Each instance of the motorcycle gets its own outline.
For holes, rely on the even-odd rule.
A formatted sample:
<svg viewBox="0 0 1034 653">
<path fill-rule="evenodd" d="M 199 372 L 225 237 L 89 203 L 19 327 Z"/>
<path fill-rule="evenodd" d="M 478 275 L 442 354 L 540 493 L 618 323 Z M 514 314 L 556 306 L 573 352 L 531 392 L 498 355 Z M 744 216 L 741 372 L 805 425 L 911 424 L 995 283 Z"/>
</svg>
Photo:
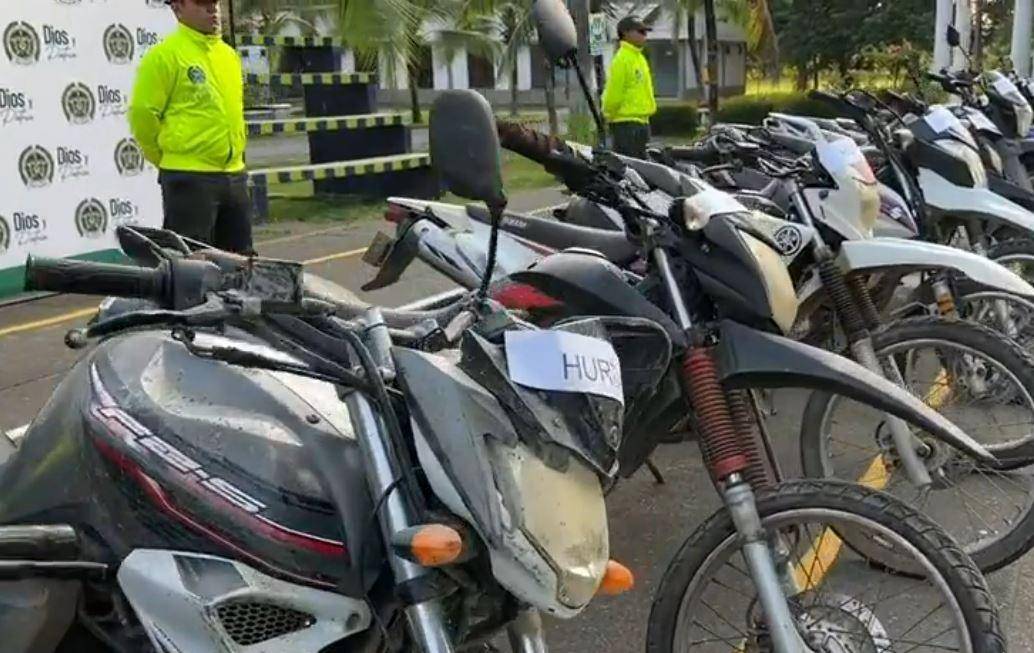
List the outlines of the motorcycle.
<svg viewBox="0 0 1034 653">
<path fill-rule="evenodd" d="M 160 260 L 156 268 L 30 258 L 26 267 L 27 288 L 143 299 L 70 335 L 69 344 L 103 339 L 60 384 L 0 473 L 0 592 L 5 648 L 16 651 L 84 650 L 91 638 L 108 650 L 257 651 L 452 651 L 479 644 L 505 628 L 515 652 L 545 651 L 540 612 L 573 617 L 598 593 L 628 589 L 630 572 L 609 559 L 601 483 L 616 469 L 625 412 L 622 403 L 651 392 L 671 352 L 670 330 L 640 319 L 584 318 L 540 330 L 487 302 L 484 292 L 433 313 L 394 313 L 335 299 L 331 284 L 308 283 L 301 264 L 207 252 L 175 257 L 143 233 L 126 233 Z M 748 450 L 732 440 L 721 401 L 727 396 L 715 377 L 698 376 L 691 398 L 710 427 L 711 459 L 728 506 L 694 535 L 694 541 L 740 542 L 764 612 L 754 610 L 752 628 L 783 653 L 805 650 L 804 638 L 825 637 L 829 612 L 870 617 L 858 604 L 805 609 L 782 594 L 802 531 L 797 515 L 804 506 L 861 545 L 873 537 L 913 564 L 923 584 L 909 592 L 909 602 L 946 601 L 958 608 L 938 621 L 945 636 L 968 651 L 1002 651 L 1002 639 L 987 588 L 973 565 L 937 527 L 888 497 L 842 484 L 788 485 L 758 502 L 744 477 Z M 453 192 L 486 202 L 497 216 L 505 205 L 489 105 L 472 92 L 449 92 L 437 101 L 431 130 L 432 156 Z M 831 364 L 830 357 L 727 324 L 723 352 L 766 351 L 785 362 L 788 352 L 807 369 L 782 374 L 819 377 L 953 438 L 952 426 L 911 397 L 860 369 Z M 758 361 L 724 366 L 730 384 L 768 375 L 782 365 Z M 867 630 L 832 636 L 838 641 L 891 641 L 887 623 L 869 620 Z M 582 372 L 576 379 L 561 373 L 576 359 Z M 821 597 L 815 581 L 798 597 Z M 772 539 L 784 545 L 773 560 Z"/>
</svg>

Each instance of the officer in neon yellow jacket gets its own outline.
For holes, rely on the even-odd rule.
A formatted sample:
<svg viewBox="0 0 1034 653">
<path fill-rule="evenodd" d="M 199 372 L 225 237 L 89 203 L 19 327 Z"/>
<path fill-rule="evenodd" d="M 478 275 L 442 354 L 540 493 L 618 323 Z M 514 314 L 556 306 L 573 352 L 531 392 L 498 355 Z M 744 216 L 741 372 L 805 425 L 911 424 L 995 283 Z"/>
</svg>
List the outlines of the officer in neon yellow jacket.
<svg viewBox="0 0 1034 653">
<path fill-rule="evenodd" d="M 646 158 L 646 150 L 650 135 L 649 123 L 657 108 L 651 70 L 643 51 L 650 28 L 635 16 L 629 16 L 618 22 L 617 30 L 620 40 L 619 49 L 611 64 L 602 100 L 604 117 L 608 121 L 614 151 L 631 157 Z"/>
<path fill-rule="evenodd" d="M 159 179 L 162 190 L 165 228 L 239 254 L 252 252 L 251 213 L 244 159 L 246 137 L 243 109 L 243 86 L 241 62 L 236 52 L 221 39 L 221 16 L 219 0 L 167 0 L 179 21 L 179 28 L 146 53 L 139 67 L 129 111 L 130 128 L 148 160 L 160 169 Z"/>
</svg>

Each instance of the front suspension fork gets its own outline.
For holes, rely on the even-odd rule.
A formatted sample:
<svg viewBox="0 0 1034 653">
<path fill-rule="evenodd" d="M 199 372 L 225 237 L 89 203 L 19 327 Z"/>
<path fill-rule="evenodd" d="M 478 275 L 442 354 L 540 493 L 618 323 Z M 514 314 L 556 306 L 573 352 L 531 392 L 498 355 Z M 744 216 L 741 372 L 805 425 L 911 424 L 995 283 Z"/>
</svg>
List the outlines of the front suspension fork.
<svg viewBox="0 0 1034 653">
<path fill-rule="evenodd" d="M 758 593 L 758 599 L 764 612 L 767 630 L 778 653 L 801 653 L 809 650 L 803 642 L 786 598 L 800 593 L 786 557 L 778 563 L 771 549 L 786 550 L 779 534 L 773 534 L 773 543 L 767 535 L 758 513 L 754 488 L 772 487 L 777 474 L 768 463 L 769 452 L 763 445 L 763 434 L 757 430 L 756 417 L 750 414 L 749 394 L 741 391 L 727 392 L 720 382 L 716 363 L 711 348 L 698 345 L 690 349 L 683 360 L 682 373 L 684 388 L 698 423 L 699 442 L 705 462 L 743 543 L 741 550 Z"/>
<path fill-rule="evenodd" d="M 819 263 L 820 276 L 842 321 L 853 358 L 870 371 L 886 378 L 900 387 L 905 387 L 904 379 L 892 357 L 888 357 L 882 364 L 876 354 L 870 329 L 880 326 L 881 319 L 863 279 L 856 277 L 848 279 L 830 257 Z M 907 423 L 898 417 L 885 412 L 885 418 L 897 454 L 911 482 L 920 489 L 932 485 L 932 480 L 919 452 L 927 447 L 913 435 Z"/>
</svg>

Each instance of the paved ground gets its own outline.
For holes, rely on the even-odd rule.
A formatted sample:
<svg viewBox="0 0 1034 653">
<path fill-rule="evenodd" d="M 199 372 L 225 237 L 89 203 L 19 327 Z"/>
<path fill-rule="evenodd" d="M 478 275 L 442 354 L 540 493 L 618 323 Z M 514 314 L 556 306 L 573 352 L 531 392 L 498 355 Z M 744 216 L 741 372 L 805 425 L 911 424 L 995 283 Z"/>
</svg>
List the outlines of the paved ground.
<svg viewBox="0 0 1034 653">
<path fill-rule="evenodd" d="M 662 447 L 655 459 L 669 482 L 659 486 L 644 472 L 618 486 L 608 500 L 613 557 L 624 562 L 637 573 L 637 588 L 625 597 L 598 600 L 580 619 L 549 625 L 551 650 L 563 653 L 594 651 L 629 653 L 642 650 L 650 600 L 667 560 L 685 537 L 718 506 L 714 492 L 704 473 L 694 444 Z M 0 309 L 0 430 L 13 428 L 31 419 L 64 373 L 80 355 L 63 347 L 61 338 L 67 329 L 85 320 L 85 316 L 61 321 L 61 317 L 97 305 L 94 299 L 62 296 Z M 299 225 L 266 229 L 262 236 L 268 241 L 259 247 L 263 255 L 301 260 L 315 260 L 310 269 L 354 289 L 371 277 L 372 271 L 360 261 L 360 253 L 380 224 L 361 224 L 346 227 Z M 1034 601 L 1034 558 L 1028 556 L 1009 569 L 991 579 L 1006 621 L 1012 651 L 1034 651 L 1034 625 L 1030 624 L 1029 607 Z M 370 301 L 396 306 L 445 289 L 449 286 L 427 268 L 417 265 L 394 287 L 364 296 Z M 770 424 L 787 473 L 795 472 L 794 434 L 801 409 L 801 396 L 787 391 L 777 397 L 779 411 Z M 549 192 L 515 197 L 515 210 L 527 210 L 557 202 L 559 195 Z M 0 460 L 7 454 L 0 443 Z"/>
</svg>

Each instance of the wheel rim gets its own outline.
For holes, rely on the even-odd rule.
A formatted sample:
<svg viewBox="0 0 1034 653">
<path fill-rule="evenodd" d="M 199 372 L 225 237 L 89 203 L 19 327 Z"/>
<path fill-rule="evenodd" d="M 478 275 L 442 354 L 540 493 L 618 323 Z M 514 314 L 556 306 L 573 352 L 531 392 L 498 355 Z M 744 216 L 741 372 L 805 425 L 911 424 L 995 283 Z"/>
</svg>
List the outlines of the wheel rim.
<svg viewBox="0 0 1034 653">
<path fill-rule="evenodd" d="M 918 437 L 931 447 L 923 454 L 934 483 L 926 492 L 913 486 L 898 465 L 881 412 L 837 395 L 828 403 L 821 419 L 819 453 L 823 475 L 858 482 L 872 489 L 888 492 L 919 510 L 944 527 L 971 556 L 1007 538 L 1034 507 L 1034 480 L 1027 471 L 997 471 L 981 466 L 920 432 Z M 1031 439 L 1034 428 L 1034 400 L 1014 375 L 998 363 L 959 343 L 936 340 L 909 340 L 880 350 L 881 355 L 892 355 L 897 360 L 910 390 L 990 449 L 1001 453 Z M 952 398 L 965 399 L 968 391 L 961 376 L 953 376 L 952 362 L 968 357 L 976 360 L 987 369 L 991 394 L 976 398 L 982 400 L 968 406 L 951 406 Z M 931 354 L 943 371 L 925 386 L 913 378 L 917 375 L 931 377 L 933 369 L 921 369 L 932 361 L 923 354 Z M 1000 388 L 1007 382 L 1013 386 L 1008 392 Z"/>
<path fill-rule="evenodd" d="M 1008 334 L 1007 326 L 1003 324 L 995 305 L 999 301 L 1004 302 L 1009 310 L 1009 317 L 1015 330 L 1013 339 L 1027 351 L 1034 351 L 1034 303 L 1001 292 L 982 292 L 970 294 L 960 298 L 959 303 L 960 314 L 966 319 L 981 324 L 989 325 L 1004 334 Z"/>
<path fill-rule="evenodd" d="M 791 611 L 798 619 L 804 640 L 817 651 L 873 651 L 908 650 L 913 652 L 954 650 L 972 652 L 972 644 L 961 607 L 944 578 L 931 561 L 901 535 L 862 515 L 829 508 L 809 508 L 778 512 L 761 520 L 767 533 L 781 532 L 784 540 L 794 542 L 791 560 L 802 591 L 791 603 Z M 738 534 L 729 536 L 709 554 L 687 586 L 679 606 L 672 643 L 672 653 L 706 653 L 710 651 L 754 653 L 770 650 L 755 625 L 759 620 L 760 609 L 742 557 L 736 555 L 740 545 Z M 837 544 L 836 532 L 845 530 L 870 537 L 897 555 L 912 557 L 912 567 L 922 571 L 922 578 L 900 576 L 874 567 L 853 549 Z M 827 554 L 835 548 L 835 557 Z"/>
</svg>

